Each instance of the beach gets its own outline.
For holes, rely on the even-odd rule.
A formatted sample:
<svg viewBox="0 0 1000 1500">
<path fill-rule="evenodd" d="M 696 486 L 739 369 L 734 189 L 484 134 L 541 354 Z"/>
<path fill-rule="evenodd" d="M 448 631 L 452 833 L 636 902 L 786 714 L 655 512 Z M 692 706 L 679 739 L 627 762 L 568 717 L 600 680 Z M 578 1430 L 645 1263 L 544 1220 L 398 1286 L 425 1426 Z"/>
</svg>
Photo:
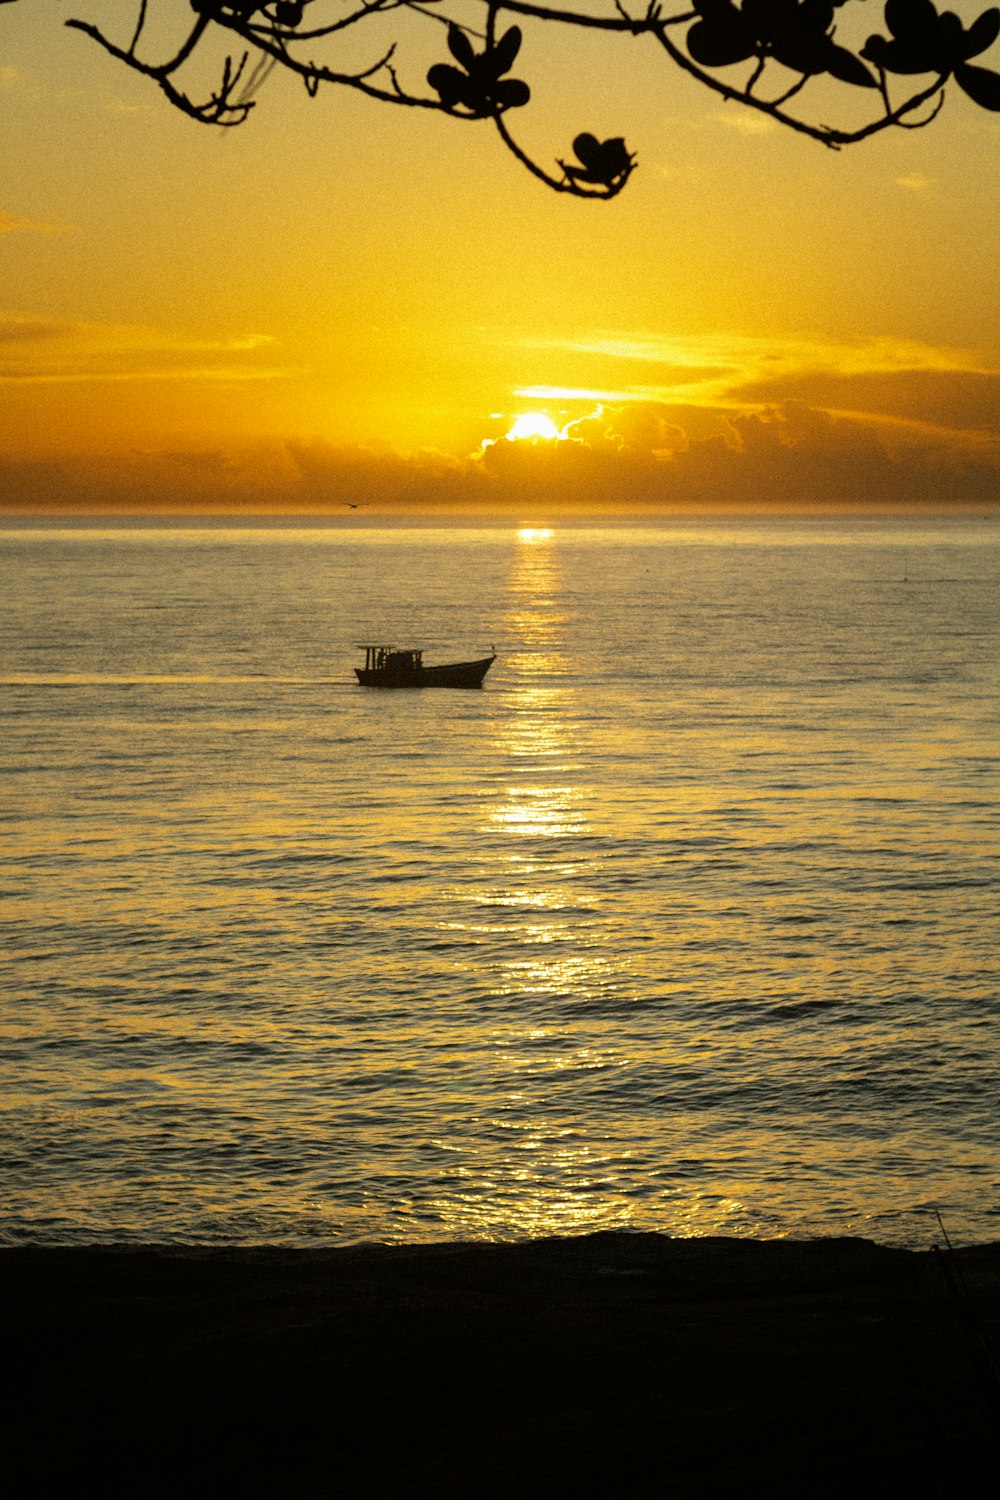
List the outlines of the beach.
<svg viewBox="0 0 1000 1500">
<path fill-rule="evenodd" d="M 3 1441 L 11 1493 L 394 1496 L 824 1494 L 972 1494 L 995 1469 L 998 1386 L 989 1359 L 1000 1307 L 1000 1244 L 921 1252 L 881 1247 L 867 1240 L 762 1241 L 606 1233 L 517 1243 L 372 1245 L 325 1250 L 165 1247 L 7 1248 L 0 1252 L 6 1295 L 6 1364 L 16 1379 L 5 1409 Z"/>
</svg>

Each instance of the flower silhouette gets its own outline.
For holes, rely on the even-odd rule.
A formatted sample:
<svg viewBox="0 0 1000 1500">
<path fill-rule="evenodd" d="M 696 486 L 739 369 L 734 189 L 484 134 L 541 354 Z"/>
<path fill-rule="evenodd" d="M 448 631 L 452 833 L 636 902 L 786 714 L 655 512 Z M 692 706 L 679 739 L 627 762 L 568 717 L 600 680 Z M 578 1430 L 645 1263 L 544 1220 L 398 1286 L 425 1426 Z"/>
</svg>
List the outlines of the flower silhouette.
<svg viewBox="0 0 1000 1500">
<path fill-rule="evenodd" d="M 744 0 L 740 9 L 730 0 L 694 0 L 694 8 L 700 17 L 687 34 L 687 48 L 692 58 L 705 67 L 727 66 L 754 58 L 770 58 L 805 76 L 827 73 L 843 82 L 862 87 L 876 87 L 876 81 L 862 62 L 846 49 L 836 44 L 832 34 L 835 7 L 843 0 Z"/>
<path fill-rule="evenodd" d="M 574 139 L 573 148 L 582 166 L 560 162 L 566 176 L 570 181 L 612 187 L 622 186 L 635 165 L 635 157 L 628 152 L 623 138 L 619 137 L 600 141 L 591 133 L 582 133 Z"/>
<path fill-rule="evenodd" d="M 1000 33 L 1000 9 L 990 8 L 967 28 L 954 12 L 939 13 L 931 0 L 887 0 L 884 19 L 892 37 L 870 36 L 860 54 L 883 71 L 898 74 L 936 73 L 944 77 L 951 75 L 973 102 L 991 111 L 1000 111 L 1000 75 L 986 68 L 970 65 L 968 60 L 989 48 Z"/>
<path fill-rule="evenodd" d="M 518 27 L 512 27 L 493 45 L 488 45 L 482 53 L 476 53 L 464 31 L 453 23 L 448 30 L 448 47 L 460 68 L 445 64 L 435 64 L 427 74 L 428 83 L 436 90 L 445 108 L 454 112 L 459 105 L 470 117 L 481 118 L 527 104 L 530 97 L 530 87 L 521 80 L 503 78 L 513 64 L 521 45 L 522 35 Z"/>
</svg>

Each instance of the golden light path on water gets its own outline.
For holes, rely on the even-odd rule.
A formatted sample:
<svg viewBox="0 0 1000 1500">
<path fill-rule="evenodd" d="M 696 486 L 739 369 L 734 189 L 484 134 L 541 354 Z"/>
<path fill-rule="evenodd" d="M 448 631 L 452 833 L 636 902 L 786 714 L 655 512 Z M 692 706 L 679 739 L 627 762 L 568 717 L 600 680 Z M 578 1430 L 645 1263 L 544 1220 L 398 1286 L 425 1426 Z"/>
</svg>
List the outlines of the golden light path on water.
<svg viewBox="0 0 1000 1500">
<path fill-rule="evenodd" d="M 521 528 L 509 578 L 509 606 L 502 623 L 508 669 L 514 681 L 496 750 L 506 769 L 483 813 L 483 826 L 506 878 L 489 884 L 475 899 L 481 917 L 460 930 L 505 955 L 492 963 L 492 990 L 506 1000 L 505 1022 L 489 1031 L 495 1076 L 506 1081 L 504 1105 L 482 1122 L 501 1148 L 492 1150 L 486 1175 L 478 1162 L 457 1164 L 452 1190 L 436 1204 L 449 1237 L 491 1235 L 500 1221 L 513 1236 L 567 1235 L 634 1223 L 634 1207 L 615 1179 L 636 1153 L 618 1148 L 613 1160 L 596 1131 L 577 1119 L 553 1119 L 538 1078 L 626 1072 L 635 1059 L 612 1025 L 585 1041 L 571 1028 L 517 1019 L 538 1014 L 537 1001 L 555 997 L 568 1012 L 618 992 L 627 976 L 627 963 L 593 922 L 598 861 L 588 847 L 598 792 L 589 783 L 571 730 L 584 708 L 562 642 L 568 620 L 555 533 L 550 527 Z M 671 1231 L 678 1235 L 702 1235 L 730 1226 L 742 1216 L 742 1203 L 716 1194 L 687 1196 Z M 580 884 L 587 885 L 587 908 L 580 908 Z"/>
<path fill-rule="evenodd" d="M 506 1080 L 504 1103 L 485 1124 L 503 1143 L 500 1159 L 491 1160 L 492 1181 L 483 1186 L 478 1166 L 459 1167 L 458 1177 L 476 1180 L 476 1193 L 458 1193 L 439 1206 L 456 1235 L 480 1233 L 496 1220 L 499 1196 L 512 1233 L 534 1235 L 583 1231 L 605 1217 L 582 1193 L 554 1192 L 546 1179 L 555 1167 L 561 1181 L 586 1183 L 594 1172 L 593 1149 L 573 1123 L 555 1127 L 550 1119 L 524 1117 L 531 1093 L 518 1084 L 541 1068 L 550 1072 L 606 1066 L 610 1060 L 591 1046 L 566 1047 L 555 1026 L 519 1023 L 517 997 L 586 993 L 607 962 L 597 950 L 566 952 L 572 940 L 565 913 L 573 898 L 564 881 L 579 861 L 570 841 L 588 831 L 581 795 L 566 774 L 573 753 L 566 736 L 567 664 L 557 645 L 565 621 L 550 528 L 521 528 L 509 578 L 509 606 L 502 623 L 504 638 L 515 644 L 507 653 L 515 685 L 495 750 L 505 771 L 484 811 L 483 831 L 497 849 L 504 878 L 489 885 L 475 898 L 481 914 L 470 930 L 481 942 L 501 943 L 505 954 L 492 975 L 493 988 L 512 1002 L 505 1013 L 511 1018 L 488 1033 L 496 1072 Z"/>
</svg>

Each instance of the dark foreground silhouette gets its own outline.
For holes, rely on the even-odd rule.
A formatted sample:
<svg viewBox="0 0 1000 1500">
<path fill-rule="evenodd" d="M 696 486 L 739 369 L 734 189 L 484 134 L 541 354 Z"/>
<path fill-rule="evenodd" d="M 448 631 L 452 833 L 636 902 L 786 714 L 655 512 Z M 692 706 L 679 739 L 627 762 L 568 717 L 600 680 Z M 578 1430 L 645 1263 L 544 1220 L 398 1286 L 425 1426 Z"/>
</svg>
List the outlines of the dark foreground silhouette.
<svg viewBox="0 0 1000 1500">
<path fill-rule="evenodd" d="M 598 1235 L 523 1244 L 375 1247 L 317 1252 L 262 1250 L 11 1249 L 0 1252 L 5 1298 L 5 1368 L 15 1383 L 3 1406 L 3 1471 L 11 1495 L 503 1496 L 944 1495 L 990 1494 L 998 1459 L 997 1385 L 988 1365 L 1000 1307 L 1000 1245 L 962 1250 L 949 1257 L 885 1249 L 857 1239 L 803 1243 L 668 1239 L 651 1235 Z"/>
</svg>

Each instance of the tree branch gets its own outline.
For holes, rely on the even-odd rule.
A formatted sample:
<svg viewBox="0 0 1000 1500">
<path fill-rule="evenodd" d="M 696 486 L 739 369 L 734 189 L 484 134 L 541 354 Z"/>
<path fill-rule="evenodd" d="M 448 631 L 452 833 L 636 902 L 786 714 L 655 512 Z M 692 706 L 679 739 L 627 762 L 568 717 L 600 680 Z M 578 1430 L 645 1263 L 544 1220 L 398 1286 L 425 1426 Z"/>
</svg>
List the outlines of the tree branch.
<svg viewBox="0 0 1000 1500">
<path fill-rule="evenodd" d="M 490 119 L 503 145 L 526 170 L 553 191 L 588 198 L 615 198 L 629 179 L 636 163 L 621 137 L 602 141 L 584 131 L 573 142 L 578 161 L 555 160 L 559 173 L 540 164 L 515 139 L 508 116 L 530 102 L 528 83 L 508 76 L 523 39 L 516 24 L 498 38 L 498 18 L 504 13 L 518 20 L 605 35 L 608 46 L 651 36 L 669 64 L 719 97 L 744 106 L 833 150 L 860 142 L 890 128 L 925 129 L 943 108 L 946 84 L 952 79 L 980 107 L 1000 113 L 1000 74 L 969 61 L 994 45 L 1000 33 L 1000 10 L 987 10 L 968 26 L 930 0 L 909 6 L 886 3 L 884 23 L 891 35 L 874 35 L 856 52 L 840 44 L 830 9 L 809 0 L 782 0 L 766 6 L 752 0 L 697 0 L 667 15 L 660 0 L 643 0 L 641 12 L 632 16 L 624 0 L 609 0 L 606 15 L 532 0 L 485 0 L 485 31 L 476 30 L 450 0 L 352 0 L 344 13 L 344 0 L 135 0 L 135 21 L 129 45 L 117 45 L 86 19 L 66 21 L 127 67 L 156 83 L 171 104 L 201 123 L 233 128 L 247 119 L 263 79 L 277 67 L 301 79 L 311 97 L 323 86 L 351 88 L 378 102 L 436 111 L 460 120 Z M 447 28 L 447 45 L 454 62 L 440 61 L 426 74 L 431 93 L 408 85 L 396 49 L 411 37 L 404 27 L 386 48 L 385 29 L 393 13 L 405 11 L 413 23 Z M 849 129 L 820 120 L 809 110 L 807 85 L 819 76 L 851 97 L 868 90 L 878 111 L 863 124 Z M 185 69 L 211 40 L 236 37 L 245 51 L 224 57 L 219 87 L 198 104 L 182 84 Z M 174 7 L 195 10 L 195 20 L 181 47 L 161 62 L 150 58 L 150 20 Z M 338 66 L 337 53 L 347 33 L 369 25 L 381 27 L 374 61 L 366 66 Z M 906 98 L 894 105 L 887 75 L 905 79 Z M 748 63 L 746 82 L 732 83 L 732 68 Z M 841 0 L 836 15 L 860 4 L 863 0 Z M 322 44 L 325 54 L 318 61 L 306 50 Z M 914 87 L 919 76 L 932 81 Z"/>
</svg>

